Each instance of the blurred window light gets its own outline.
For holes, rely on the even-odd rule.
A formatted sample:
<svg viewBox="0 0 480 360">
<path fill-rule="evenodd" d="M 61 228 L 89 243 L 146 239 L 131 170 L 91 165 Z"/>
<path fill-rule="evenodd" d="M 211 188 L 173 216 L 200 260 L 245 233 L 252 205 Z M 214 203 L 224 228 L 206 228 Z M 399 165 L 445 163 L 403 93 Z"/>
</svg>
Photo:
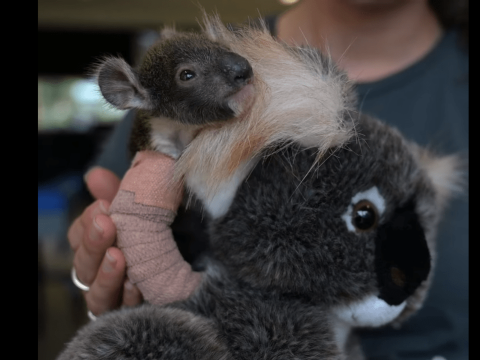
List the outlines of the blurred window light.
<svg viewBox="0 0 480 360">
<path fill-rule="evenodd" d="M 97 85 L 93 80 L 80 77 L 70 76 L 52 77 L 42 76 L 38 78 L 38 131 L 58 130 L 87 131 L 90 127 L 104 123 L 109 123 L 121 120 L 127 111 L 124 110 L 118 110 L 107 104 L 101 95 Z"/>
<path fill-rule="evenodd" d="M 291 5 L 296 3 L 300 0 L 280 0 L 280 3 L 286 5 Z"/>
<path fill-rule="evenodd" d="M 99 91 L 97 85 L 92 81 L 84 80 L 80 80 L 73 83 L 70 89 L 70 94 L 75 101 L 82 104 L 88 105 L 97 103 L 100 99 Z"/>
</svg>

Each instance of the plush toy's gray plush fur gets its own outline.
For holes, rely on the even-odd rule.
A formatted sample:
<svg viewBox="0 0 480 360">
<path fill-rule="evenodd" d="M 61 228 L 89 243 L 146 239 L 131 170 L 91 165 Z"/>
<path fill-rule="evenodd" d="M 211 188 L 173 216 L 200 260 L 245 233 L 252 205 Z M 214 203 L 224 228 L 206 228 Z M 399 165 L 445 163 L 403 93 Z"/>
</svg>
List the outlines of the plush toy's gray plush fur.
<svg viewBox="0 0 480 360">
<path fill-rule="evenodd" d="M 231 358 L 226 347 L 218 337 L 218 328 L 214 322 L 201 316 L 197 316 L 189 312 L 174 308 L 162 308 L 146 305 L 133 309 L 125 309 L 105 315 L 81 330 L 59 359 L 114 359 L 118 360 L 137 359 L 205 359 L 226 360 Z"/>
<path fill-rule="evenodd" d="M 328 159 L 319 166 L 313 167 L 316 151 L 294 146 L 280 150 L 257 166 L 241 186 L 227 214 L 211 223 L 211 238 L 212 248 L 217 258 L 221 260 L 232 274 L 256 288 L 305 296 L 320 304 L 335 305 L 357 299 L 376 288 L 375 257 L 376 242 L 380 232 L 387 227 L 401 207 L 412 206 L 414 220 L 424 224 L 423 230 L 429 235 L 435 222 L 435 190 L 426 175 L 415 161 L 407 144 L 397 132 L 377 121 L 363 117 L 357 127 L 360 137 L 351 141 L 345 148 L 332 149 Z M 349 231 L 343 217 L 356 194 L 368 190 L 375 186 L 386 203 L 378 228 L 363 232 Z M 404 236 L 405 249 L 400 246 L 398 250 L 404 255 L 420 252 L 426 245 L 425 240 L 414 243 Z"/>
<path fill-rule="evenodd" d="M 221 266 L 211 263 L 208 272 L 209 276 L 202 284 L 200 289 L 188 300 L 163 307 L 156 307 L 146 304 L 134 309 L 116 311 L 101 317 L 81 330 L 59 359 L 231 359 L 290 359 L 294 358 L 309 359 L 339 359 L 339 351 L 335 343 L 328 318 L 320 308 L 293 298 L 269 295 L 255 290 L 225 275 L 225 269 Z"/>
<path fill-rule="evenodd" d="M 227 214 L 213 221 L 210 227 L 213 255 L 201 287 L 188 300 L 160 308 L 145 305 L 136 309 L 116 311 L 101 317 L 81 330 L 59 359 L 290 359 L 342 359 L 350 340 L 337 333 L 338 324 L 346 320 L 337 310 L 373 295 L 394 306 L 406 302 L 402 314 L 417 309 L 423 300 L 430 277 L 431 260 L 435 253 L 433 237 L 440 213 L 439 192 L 413 147 L 395 130 L 374 119 L 362 116 L 357 125 L 359 139 L 353 139 L 345 148 L 332 148 L 330 155 L 323 163 L 315 165 L 316 150 L 294 145 L 282 148 L 258 163 L 250 175 L 241 185 Z M 349 224 L 358 224 L 349 213 L 349 207 L 366 200 L 375 206 L 378 218 L 370 230 L 349 230 Z M 384 201 L 384 208 L 378 204 L 378 194 Z M 358 193 L 365 194 L 360 200 L 354 200 Z M 379 192 L 367 192 L 374 187 Z"/>
<path fill-rule="evenodd" d="M 347 81 L 314 49 L 290 50 L 269 38 L 265 29 L 257 33 L 246 30 L 231 39 L 219 22 L 212 21 L 206 31 L 211 41 L 230 39 L 239 53 L 251 62 L 254 74 L 272 86 L 271 99 L 258 93 L 255 105 L 267 108 L 281 97 L 289 92 L 282 88 L 282 76 L 290 76 L 290 86 L 294 86 L 295 72 L 307 69 L 305 81 L 316 83 L 329 94 L 325 103 L 311 97 L 310 105 L 328 108 L 331 103 L 336 103 L 316 121 L 323 126 L 330 116 L 337 116 L 336 121 L 327 134 L 331 140 L 325 152 L 325 143 L 315 146 L 312 142 L 321 132 L 309 139 L 309 114 L 291 115 L 302 111 L 294 105 L 285 107 L 293 112 L 258 111 L 259 121 L 268 137 L 276 131 L 271 126 L 276 120 L 283 135 L 288 135 L 283 141 L 267 142 L 261 153 L 253 151 L 238 164 L 233 181 L 227 176 L 228 199 L 217 212 L 211 202 L 205 206 L 211 218 L 209 230 L 212 250 L 201 285 L 189 299 L 162 307 L 145 306 L 114 311 L 85 326 L 67 346 L 58 359 L 309 359 L 362 359 L 362 354 L 350 329 L 363 326 L 379 326 L 404 320 L 418 309 L 425 299 L 435 263 L 435 230 L 446 201 L 458 182 L 458 160 L 454 157 L 438 157 L 406 140 L 395 130 L 372 118 L 361 116 L 355 121 L 356 136 L 346 142 L 344 125 L 352 114 L 344 102 L 352 97 Z M 132 70 L 123 65 L 117 68 L 120 79 L 131 76 L 127 93 L 109 93 L 110 101 L 137 101 L 135 97 L 143 92 L 129 92 L 138 80 Z M 269 61 L 282 63 L 285 59 L 269 56 L 279 51 L 296 66 L 288 73 L 269 74 Z M 250 39 L 267 42 L 269 47 L 257 58 L 252 50 L 258 44 Z M 209 145 L 205 130 L 194 140 Z M 190 187 L 196 197 L 204 201 L 198 187 Z M 154 141 L 147 127 L 144 141 Z M 234 125 L 226 130 L 237 140 Z M 341 136 L 335 140 L 335 127 Z M 319 150 L 324 155 L 319 162 Z"/>
</svg>

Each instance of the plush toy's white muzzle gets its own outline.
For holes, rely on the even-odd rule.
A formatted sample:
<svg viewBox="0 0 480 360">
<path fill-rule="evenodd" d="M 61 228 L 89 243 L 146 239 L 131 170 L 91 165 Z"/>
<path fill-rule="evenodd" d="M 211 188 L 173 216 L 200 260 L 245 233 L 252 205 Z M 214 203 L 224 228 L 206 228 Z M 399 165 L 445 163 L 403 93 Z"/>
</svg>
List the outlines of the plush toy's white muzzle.
<svg viewBox="0 0 480 360">
<path fill-rule="evenodd" d="M 378 327 L 387 324 L 396 318 L 406 306 L 406 301 L 405 301 L 398 305 L 394 306 L 387 304 L 386 302 L 374 295 L 370 295 L 362 300 L 350 304 L 335 308 L 334 311 L 335 316 L 340 320 L 354 327 Z"/>
</svg>

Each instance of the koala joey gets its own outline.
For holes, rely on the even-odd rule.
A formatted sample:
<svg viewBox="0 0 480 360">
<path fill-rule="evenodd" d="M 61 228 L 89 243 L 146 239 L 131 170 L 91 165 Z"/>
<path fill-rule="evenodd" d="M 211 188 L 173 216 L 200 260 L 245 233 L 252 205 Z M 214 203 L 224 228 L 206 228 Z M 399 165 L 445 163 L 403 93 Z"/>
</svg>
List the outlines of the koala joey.
<svg viewBox="0 0 480 360">
<path fill-rule="evenodd" d="M 168 122 L 195 128 L 177 160 L 188 187 L 203 204 L 210 216 L 209 232 L 212 252 L 198 288 L 186 299 L 161 306 L 143 305 L 133 309 L 122 309 L 103 315 L 80 330 L 58 359 L 361 359 L 362 355 L 351 332 L 354 327 L 377 326 L 403 321 L 420 308 L 428 291 L 436 258 L 435 233 L 442 211 L 460 181 L 460 161 L 454 156 L 438 157 L 403 138 L 399 132 L 376 120 L 353 112 L 354 97 L 346 78 L 315 50 L 290 48 L 275 41 L 265 28 L 245 28 L 239 31 L 229 31 L 216 19 L 207 19 L 205 30 L 201 36 L 179 35 L 180 48 L 165 40 L 175 57 L 146 60 L 148 72 L 135 71 L 120 61 L 121 66 L 111 68 L 112 60 L 99 70 L 99 82 L 109 84 L 101 93 L 115 106 L 140 108 L 133 149 L 163 150 L 155 138 L 154 118 L 168 118 Z M 211 74 L 199 82 L 205 89 L 205 110 L 198 110 L 193 99 L 185 99 L 184 94 L 201 94 L 185 80 L 190 72 L 203 74 L 201 65 L 191 61 L 199 58 L 188 49 L 205 43 L 219 50 L 211 57 L 205 51 L 206 62 L 218 69 L 229 69 L 231 58 L 241 65 L 241 79 L 237 81 L 238 71 Z M 149 66 L 159 60 L 166 61 L 170 78 L 165 79 Z M 220 95 L 210 97 L 211 92 L 210 83 L 218 84 Z M 102 68 L 115 79 L 102 79 Z M 166 105 L 174 99 L 183 105 Z M 353 124 L 359 136 L 352 138 Z"/>
<path fill-rule="evenodd" d="M 100 62 L 94 70 L 102 96 L 112 105 L 119 109 L 137 109 L 130 147 L 133 154 L 140 150 L 157 150 L 177 158 L 183 148 L 190 140 L 196 130 L 203 125 L 224 121 L 237 117 L 247 108 L 253 99 L 253 71 L 248 61 L 219 43 L 211 41 L 200 34 L 184 34 L 167 29 L 162 32 L 161 37 L 148 51 L 138 69 L 133 69 L 121 58 L 109 57 Z"/>
</svg>

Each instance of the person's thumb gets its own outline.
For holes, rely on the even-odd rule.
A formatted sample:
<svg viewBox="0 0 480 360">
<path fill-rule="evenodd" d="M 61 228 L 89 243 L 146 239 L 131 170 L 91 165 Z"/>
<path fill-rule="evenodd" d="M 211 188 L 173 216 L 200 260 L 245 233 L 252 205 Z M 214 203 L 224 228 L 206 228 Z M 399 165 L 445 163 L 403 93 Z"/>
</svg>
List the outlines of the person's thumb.
<svg viewBox="0 0 480 360">
<path fill-rule="evenodd" d="M 107 169 L 100 167 L 93 167 L 85 174 L 84 179 L 88 189 L 93 197 L 96 199 L 103 199 L 112 202 L 115 196 L 118 191 L 120 184 L 120 179 L 114 173 Z"/>
</svg>

